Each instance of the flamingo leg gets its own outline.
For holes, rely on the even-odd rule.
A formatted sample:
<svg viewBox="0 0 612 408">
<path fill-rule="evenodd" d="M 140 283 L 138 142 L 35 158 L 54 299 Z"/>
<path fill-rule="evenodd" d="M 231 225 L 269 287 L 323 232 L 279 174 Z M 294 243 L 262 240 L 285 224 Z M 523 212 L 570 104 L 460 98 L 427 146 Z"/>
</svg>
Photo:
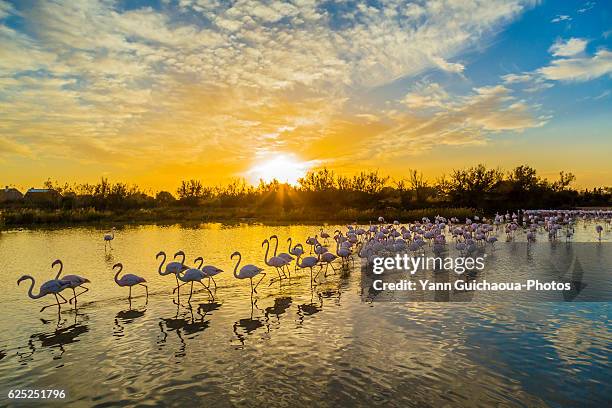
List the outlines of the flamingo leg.
<svg viewBox="0 0 612 408">
<path fill-rule="evenodd" d="M 73 289 L 74 297 L 68 301 L 70 302 L 68 303 L 72 303 L 72 300 L 74 300 L 76 305 L 76 298 L 81 295 L 89 291 L 89 288 L 82 286 L 80 286 L 78 287 L 84 290 L 79 293 L 77 295 L 74 287 Z"/>
<path fill-rule="evenodd" d="M 131 291 L 132 287 L 130 285 L 129 290 L 129 294 L 128 299 L 131 300 L 131 295 L 132 289 Z"/>
<path fill-rule="evenodd" d="M 215 290 L 216 292 L 217 288 L 216 282 L 213 277 L 210 277 L 210 278 L 212 281 L 214 285 Z"/>
<path fill-rule="evenodd" d="M 58 298 L 58 294 L 54 294 L 56 301 L 56 303 L 50 305 L 44 306 L 44 307 L 40 309 L 40 313 L 49 307 L 56 306 L 58 307 L 58 311 L 61 310 L 61 304 L 65 304 L 66 302 L 66 301 L 62 296 L 63 302 L 60 302 Z M 61 298 L 61 295 L 60 296 Z"/>
<path fill-rule="evenodd" d="M 200 281 L 199 280 L 200 285 L 201 283 L 203 287 L 207 290 L 209 294 L 212 298 L 214 301 L 214 296 L 210 290 L 208 286 L 204 285 L 204 283 Z"/>
<path fill-rule="evenodd" d="M 188 303 L 190 303 L 191 297 L 192 299 L 193 289 L 193 280 L 191 283 L 190 291 L 190 295 L 188 299 Z"/>
<path fill-rule="evenodd" d="M 148 299 L 148 289 L 147 285 L 145 285 L 141 283 L 142 284 L 138 284 L 144 287 L 145 289 L 146 295 L 147 301 Z"/>
<path fill-rule="evenodd" d="M 259 281 L 258 281 L 254 288 L 255 294 L 256 292 L 257 294 L 256 289 L 259 285 L 266 275 L 267 274 L 262 272 L 260 273 L 261 277 Z M 251 280 L 252 282 L 252 277 Z"/>
<path fill-rule="evenodd" d="M 179 285 L 175 288 L 174 288 L 173 292 L 174 294 L 177 290 L 181 289 L 179 288 L 187 284 L 188 283 L 190 282 L 186 282 L 184 283 L 183 283 Z M 180 290 L 179 293 L 180 295 Z"/>
</svg>

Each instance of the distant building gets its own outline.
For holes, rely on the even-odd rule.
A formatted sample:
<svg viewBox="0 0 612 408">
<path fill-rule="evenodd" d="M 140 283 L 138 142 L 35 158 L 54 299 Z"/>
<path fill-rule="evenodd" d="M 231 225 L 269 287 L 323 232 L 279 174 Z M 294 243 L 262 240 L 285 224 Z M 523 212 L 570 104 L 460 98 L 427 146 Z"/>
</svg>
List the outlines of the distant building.
<svg viewBox="0 0 612 408">
<path fill-rule="evenodd" d="M 22 193 L 18 190 L 14 188 L 10 188 L 6 185 L 5 188 L 0 190 L 0 203 L 4 203 L 21 201 L 24 197 Z"/>
<path fill-rule="evenodd" d="M 59 204 L 62 197 L 60 193 L 53 189 L 44 189 L 30 188 L 26 193 L 24 198 L 26 202 L 37 204 Z"/>
</svg>

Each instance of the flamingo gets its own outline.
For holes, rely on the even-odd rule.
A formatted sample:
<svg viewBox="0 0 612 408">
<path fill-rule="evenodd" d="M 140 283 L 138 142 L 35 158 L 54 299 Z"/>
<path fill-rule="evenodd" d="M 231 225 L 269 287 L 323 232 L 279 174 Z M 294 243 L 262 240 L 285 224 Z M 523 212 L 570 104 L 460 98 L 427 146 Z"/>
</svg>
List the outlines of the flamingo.
<svg viewBox="0 0 612 408">
<path fill-rule="evenodd" d="M 318 244 L 318 239 L 317 241 L 318 236 L 316 235 L 313 237 L 308 237 L 306 241 L 306 244 L 310 245 L 310 253 L 312 253 L 313 249 L 316 244 Z"/>
<path fill-rule="evenodd" d="M 325 240 L 326 244 L 331 236 L 322 229 L 324 228 L 320 228 L 320 237 Z"/>
<path fill-rule="evenodd" d="M 281 253 L 277 255 L 277 251 L 279 242 L 278 238 L 275 234 L 270 237 L 270 242 L 273 238 L 276 241 L 274 251 L 274 255 L 272 256 L 277 256 L 286 260 L 288 265 L 294 258 L 289 254 L 287 253 Z"/>
<path fill-rule="evenodd" d="M 114 238 L 115 231 L 115 227 L 114 226 L 111 230 L 104 235 L 105 247 L 106 248 L 107 243 L 110 247 L 112 250 L 112 246 L 111 242 Z"/>
<path fill-rule="evenodd" d="M 175 258 L 182 255 L 182 259 L 181 262 L 174 261 L 168 263 L 165 267 L 163 272 L 162 269 L 166 260 L 166 255 L 164 251 L 160 251 L 156 256 L 156 259 L 163 256 L 163 258 L 159 266 L 158 273 L 163 276 L 171 274 L 174 274 L 176 279 L 177 287 L 179 286 L 178 273 L 189 268 L 184 265 L 185 255 L 183 251 L 179 251 L 174 255 L 174 259 Z"/>
<path fill-rule="evenodd" d="M 55 278 L 55 279 L 69 282 L 69 286 L 73 291 L 73 297 L 69 301 L 71 304 L 73 299 L 75 303 L 75 309 L 77 302 L 77 297 L 89 291 L 89 289 L 83 285 L 90 282 L 89 280 L 80 276 L 76 275 L 64 275 L 60 280 L 60 275 L 63 270 L 63 264 L 61 260 L 57 259 L 52 263 L 51 268 L 53 269 L 57 265 L 61 266 Z M 80 287 L 85 290 L 82 290 L 77 296 L 75 288 Z"/>
<path fill-rule="evenodd" d="M 224 271 L 214 266 L 210 265 L 208 265 L 202 266 L 203 262 L 203 257 L 199 257 L 194 260 L 194 263 L 200 262 L 197 268 L 201 270 L 209 279 L 209 285 L 211 279 L 216 289 L 217 289 L 216 281 L 215 283 L 214 276 Z"/>
<path fill-rule="evenodd" d="M 313 268 L 315 266 L 316 266 L 319 260 L 318 258 L 313 256 L 309 256 L 302 258 L 301 259 L 302 254 L 301 254 L 297 256 L 296 265 L 302 269 L 308 268 L 310 269 L 311 285 L 313 281 Z M 315 275 L 314 280 L 315 281 L 316 281 L 316 277 Z M 298 244 L 295 246 L 300 245 L 301 247 L 301 244 Z M 318 277 L 318 272 L 317 275 Z"/>
<path fill-rule="evenodd" d="M 192 298 L 193 290 L 193 286 L 194 282 L 199 282 L 202 286 L 206 288 L 212 298 L 214 299 L 212 293 L 208 287 L 202 283 L 202 279 L 207 277 L 204 272 L 197 268 L 190 268 L 185 270 L 178 273 L 176 277 L 185 283 L 183 283 L 173 290 L 173 293 L 178 290 L 180 296 L 180 287 L 190 282 L 190 295 L 188 300 L 188 304 Z M 197 257 L 195 262 L 197 262 L 198 258 Z M 198 259 L 200 259 L 204 260 L 201 257 Z"/>
<path fill-rule="evenodd" d="M 296 244 L 296 246 L 292 248 L 292 240 L 290 236 L 287 240 L 289 245 L 288 250 L 289 253 L 294 256 L 298 257 L 304 253 L 304 252 L 303 248 L 301 244 Z M 294 270 L 297 270 L 297 265 L 295 265 Z"/>
<path fill-rule="evenodd" d="M 111 269 L 118 269 L 114 277 L 114 279 L 117 285 L 122 287 L 129 286 L 129 294 L 128 299 L 131 300 L 132 285 L 133 286 L 139 285 L 145 287 L 147 300 L 148 298 L 148 287 L 144 283 L 147 281 L 143 278 L 133 274 L 126 274 L 121 277 L 121 279 L 118 279 L 118 275 L 122 272 L 123 266 L 121 263 L 116 263 Z"/>
<path fill-rule="evenodd" d="M 342 262 L 343 267 L 345 265 L 345 261 L 348 263 L 349 258 L 351 254 L 351 250 L 347 247 L 343 245 L 341 247 L 340 242 L 340 240 L 341 234 L 337 240 L 336 255 L 340 257 Z"/>
<path fill-rule="evenodd" d="M 266 275 L 260 267 L 250 264 L 245 265 L 237 272 L 239 265 L 241 261 L 241 256 L 240 252 L 236 251 L 230 257 L 231 260 L 236 256 L 238 256 L 238 260 L 235 266 L 233 273 L 235 278 L 240 279 L 250 279 L 251 289 L 251 297 L 253 293 L 257 293 L 256 288 Z M 253 278 L 258 275 L 262 275 L 260 279 L 253 288 Z"/>
<path fill-rule="evenodd" d="M 282 280 L 281 273 L 286 277 L 285 273 L 282 269 L 288 262 L 284 259 L 279 257 L 273 256 L 268 259 L 269 248 L 270 246 L 269 242 L 266 238 L 262 243 L 262 249 L 265 244 L 266 248 L 264 257 L 264 261 L 266 265 L 270 266 L 275 267 L 279 276 L 279 280 Z"/>
<path fill-rule="evenodd" d="M 325 276 L 327 276 L 328 267 L 331 266 L 334 271 L 337 269 L 333 266 L 332 262 L 338 257 L 336 255 L 330 252 L 324 252 L 319 255 L 319 261 L 326 264 L 325 273 L 324 277 Z"/>
<path fill-rule="evenodd" d="M 596 231 L 598 234 L 598 240 L 601 241 L 601 237 L 603 229 L 604 228 L 600 225 L 597 225 L 596 227 Z"/>
<path fill-rule="evenodd" d="M 58 314 L 61 309 L 61 304 L 67 303 L 66 299 L 59 293 L 70 286 L 70 282 L 54 279 L 46 282 L 42 284 L 37 295 L 33 293 L 33 289 L 35 285 L 35 280 L 32 276 L 28 275 L 23 275 L 17 282 L 18 286 L 22 281 L 30 279 L 32 281 L 28 292 L 28 296 L 33 299 L 38 299 L 46 295 L 50 294 L 54 295 L 56 300 L 56 304 L 52 304 L 41 308 L 40 311 L 41 312 L 47 308 L 53 306 L 58 305 Z M 62 298 L 63 302 L 59 302 L 58 296 Z"/>
</svg>

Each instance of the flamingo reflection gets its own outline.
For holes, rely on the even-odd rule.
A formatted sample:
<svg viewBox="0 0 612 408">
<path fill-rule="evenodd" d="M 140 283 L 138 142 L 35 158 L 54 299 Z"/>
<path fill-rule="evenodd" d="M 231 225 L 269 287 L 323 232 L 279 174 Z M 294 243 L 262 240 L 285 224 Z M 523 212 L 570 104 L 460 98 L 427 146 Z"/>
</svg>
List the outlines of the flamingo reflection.
<svg viewBox="0 0 612 408">
<path fill-rule="evenodd" d="M 233 324 L 233 330 L 236 337 L 243 347 L 245 344 L 246 336 L 251 335 L 255 331 L 260 328 L 266 326 L 263 319 L 259 317 L 254 317 L 254 310 L 256 309 L 260 311 L 262 310 L 257 306 L 257 301 L 256 299 L 251 302 L 251 313 L 249 318 L 240 319 Z M 269 333 L 269 327 L 268 330 Z"/>
</svg>

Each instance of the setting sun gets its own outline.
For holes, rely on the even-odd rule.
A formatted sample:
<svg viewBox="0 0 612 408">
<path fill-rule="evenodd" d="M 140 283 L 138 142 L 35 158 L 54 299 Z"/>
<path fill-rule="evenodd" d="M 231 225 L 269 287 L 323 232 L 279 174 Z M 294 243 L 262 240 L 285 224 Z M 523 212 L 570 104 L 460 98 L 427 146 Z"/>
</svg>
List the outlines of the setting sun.
<svg viewBox="0 0 612 408">
<path fill-rule="evenodd" d="M 246 174 L 248 179 L 251 183 L 256 184 L 261 180 L 269 182 L 275 179 L 281 182 L 293 185 L 297 184 L 298 179 L 304 176 L 314 163 L 301 161 L 293 155 L 284 155 L 262 161 L 253 166 Z"/>
</svg>

